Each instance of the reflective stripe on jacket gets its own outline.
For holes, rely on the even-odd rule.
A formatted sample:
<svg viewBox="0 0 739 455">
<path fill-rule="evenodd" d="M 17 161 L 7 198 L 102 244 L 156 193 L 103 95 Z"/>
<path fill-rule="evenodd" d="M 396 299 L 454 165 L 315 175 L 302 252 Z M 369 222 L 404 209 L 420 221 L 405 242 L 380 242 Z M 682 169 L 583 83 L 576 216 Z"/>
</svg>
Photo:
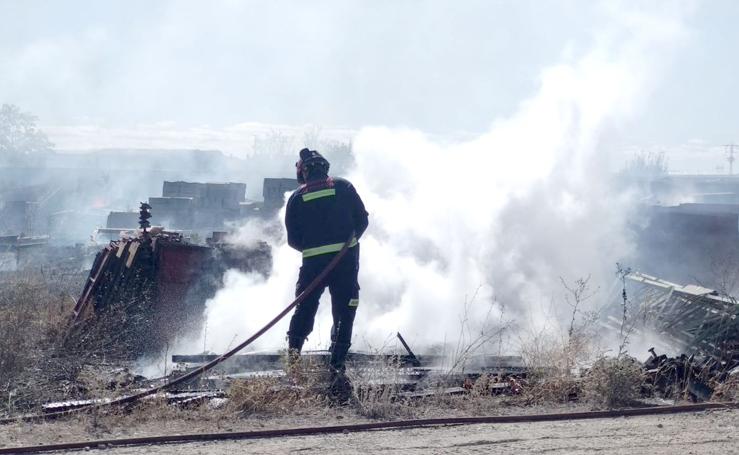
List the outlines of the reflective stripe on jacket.
<svg viewBox="0 0 739 455">
<path fill-rule="evenodd" d="M 340 178 L 333 179 L 325 176 L 321 179 L 310 181 L 294 192 L 289 198 L 286 209 L 285 220 L 288 242 L 291 247 L 303 253 L 303 258 L 338 252 L 351 234 L 355 232 L 355 239 L 350 246 L 355 246 L 368 225 L 368 215 L 361 199 L 350 182 Z"/>
<path fill-rule="evenodd" d="M 332 244 L 322 246 L 305 249 L 302 252 L 302 257 L 305 258 L 316 256 L 324 254 L 335 253 L 339 252 L 343 248 L 344 242 L 340 243 Z M 353 238 L 349 246 L 349 248 L 355 247 L 358 243 L 357 239 Z"/>
</svg>

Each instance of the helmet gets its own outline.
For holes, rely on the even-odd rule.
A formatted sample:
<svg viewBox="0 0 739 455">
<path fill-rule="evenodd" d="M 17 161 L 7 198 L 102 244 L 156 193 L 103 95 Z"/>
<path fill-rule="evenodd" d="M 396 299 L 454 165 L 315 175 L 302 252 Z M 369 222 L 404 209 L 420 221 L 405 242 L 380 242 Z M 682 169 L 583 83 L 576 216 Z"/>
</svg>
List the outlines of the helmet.
<svg viewBox="0 0 739 455">
<path fill-rule="evenodd" d="M 296 162 L 296 176 L 298 183 L 303 184 L 307 181 L 310 176 L 318 176 L 327 175 L 330 165 L 328 161 L 318 152 L 304 147 L 299 154 L 300 158 L 298 162 Z"/>
</svg>

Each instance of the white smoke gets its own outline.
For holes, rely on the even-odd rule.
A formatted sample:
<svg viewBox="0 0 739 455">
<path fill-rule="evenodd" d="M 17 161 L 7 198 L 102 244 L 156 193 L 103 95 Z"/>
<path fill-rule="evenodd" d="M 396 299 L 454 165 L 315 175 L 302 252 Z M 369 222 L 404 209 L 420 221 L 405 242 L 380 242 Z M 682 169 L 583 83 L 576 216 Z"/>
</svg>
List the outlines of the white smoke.
<svg viewBox="0 0 739 455">
<path fill-rule="evenodd" d="M 591 282 L 606 288 L 614 280 L 615 262 L 629 255 L 631 246 L 625 227 L 632 202 L 628 194 L 615 194 L 609 183 L 609 162 L 603 137 L 638 112 L 678 43 L 685 35 L 681 17 L 684 12 L 622 8 L 622 3 L 608 3 L 604 8 L 611 24 L 596 34 L 593 47 L 575 57 L 572 48 L 566 51 L 563 63 L 542 71 L 538 93 L 523 102 L 512 117 L 495 121 L 489 132 L 471 141 L 441 145 L 420 132 L 376 127 L 362 129 L 353 140 L 357 168 L 349 175 L 370 211 L 370 227 L 361 242 L 360 304 L 355 325 L 354 345 L 379 344 L 398 330 L 419 347 L 450 340 L 459 334 L 462 313 L 472 321 L 514 319 L 518 324 L 536 328 L 551 328 L 571 309 L 557 307 L 563 290 L 558 277 L 570 280 L 592 274 Z M 282 242 L 274 242 L 274 272 L 268 279 L 229 271 L 224 288 L 207 304 L 207 347 L 219 352 L 255 331 L 292 300 L 300 258 Z M 331 323 L 326 295 L 307 347 L 326 347 Z M 287 324 L 286 319 L 254 345 L 258 349 L 283 347 Z"/>
</svg>

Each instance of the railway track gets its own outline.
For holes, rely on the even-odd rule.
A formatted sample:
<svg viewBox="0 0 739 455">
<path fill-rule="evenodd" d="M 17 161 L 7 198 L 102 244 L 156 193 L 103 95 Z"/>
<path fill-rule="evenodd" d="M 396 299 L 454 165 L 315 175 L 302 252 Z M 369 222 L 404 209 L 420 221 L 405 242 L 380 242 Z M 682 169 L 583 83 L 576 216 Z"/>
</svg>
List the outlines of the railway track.
<svg viewBox="0 0 739 455">
<path fill-rule="evenodd" d="M 594 419 L 696 412 L 711 410 L 739 409 L 739 403 L 703 403 L 699 404 L 622 409 L 616 410 L 526 415 L 493 416 L 419 419 L 329 426 L 307 427 L 239 432 L 168 435 L 130 438 L 94 440 L 42 445 L 0 448 L 0 455 L 5 454 L 38 453 L 111 448 L 122 447 L 220 441 L 319 435 L 371 431 L 376 431 L 477 424 L 528 423 L 539 422 Z"/>
</svg>

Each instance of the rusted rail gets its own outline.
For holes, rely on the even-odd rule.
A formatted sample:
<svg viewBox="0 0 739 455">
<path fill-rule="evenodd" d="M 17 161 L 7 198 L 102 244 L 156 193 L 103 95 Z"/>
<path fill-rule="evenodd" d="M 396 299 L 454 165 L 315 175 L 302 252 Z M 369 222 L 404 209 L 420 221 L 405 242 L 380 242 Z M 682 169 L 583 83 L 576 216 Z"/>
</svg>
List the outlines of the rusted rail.
<svg viewBox="0 0 739 455">
<path fill-rule="evenodd" d="M 373 431 L 427 427 L 478 424 L 525 423 L 538 422 L 592 419 L 696 412 L 710 410 L 733 409 L 739 408 L 739 403 L 705 403 L 699 404 L 637 408 L 614 410 L 528 415 L 491 416 L 421 419 L 316 427 L 309 427 L 239 432 L 188 434 L 85 441 L 20 447 L 0 448 L 0 454 L 31 453 L 118 447 L 233 440 L 316 435 L 352 432 Z"/>
</svg>

